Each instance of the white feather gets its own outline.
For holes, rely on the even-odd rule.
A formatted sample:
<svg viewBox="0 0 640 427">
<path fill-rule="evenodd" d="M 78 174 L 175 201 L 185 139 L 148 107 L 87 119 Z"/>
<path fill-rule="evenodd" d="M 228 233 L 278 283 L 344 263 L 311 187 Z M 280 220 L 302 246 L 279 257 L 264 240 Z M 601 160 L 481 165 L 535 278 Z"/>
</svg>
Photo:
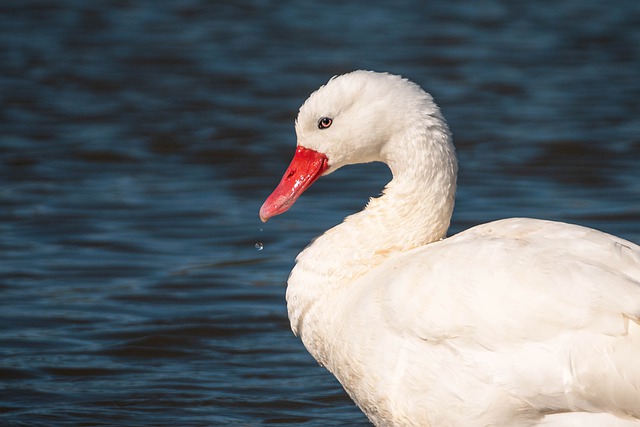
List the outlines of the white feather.
<svg viewBox="0 0 640 427">
<path fill-rule="evenodd" d="M 432 98 L 413 83 L 392 75 L 359 71 L 332 79 L 302 106 L 296 123 L 299 145 L 324 153 L 329 158 L 329 173 L 346 164 L 374 161 L 386 161 L 394 176 L 380 198 L 372 199 L 367 208 L 324 234 L 300 254 L 288 282 L 287 299 L 291 326 L 313 356 L 331 371 L 376 426 L 503 426 L 640 425 L 640 246 L 592 229 L 562 223 L 520 218 L 497 221 L 445 238 L 454 204 L 457 164 L 449 130 Z M 316 123 L 323 115 L 334 118 L 330 129 L 318 130 Z"/>
</svg>

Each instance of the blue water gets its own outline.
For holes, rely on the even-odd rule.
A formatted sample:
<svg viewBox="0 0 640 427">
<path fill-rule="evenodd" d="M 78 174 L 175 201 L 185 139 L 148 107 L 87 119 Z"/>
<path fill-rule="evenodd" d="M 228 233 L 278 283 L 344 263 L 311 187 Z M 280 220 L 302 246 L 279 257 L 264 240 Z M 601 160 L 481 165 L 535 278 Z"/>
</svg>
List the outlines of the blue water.
<svg viewBox="0 0 640 427">
<path fill-rule="evenodd" d="M 293 119 L 308 94 L 333 75 L 360 68 L 388 71 L 409 77 L 433 94 L 451 125 L 460 158 L 459 190 L 451 233 L 494 218 L 529 216 L 581 223 L 640 243 L 640 3 L 634 0 L 611 3 L 596 1 L 513 2 L 331 1 L 316 2 L 247 0 L 229 2 L 203 1 L 65 0 L 51 1 L 2 0 L 0 7 L 0 426 L 286 426 L 365 426 L 369 424 L 329 373 L 318 367 L 289 329 L 284 300 L 285 282 L 295 256 L 313 237 L 361 207 L 390 179 L 384 165 L 353 166 L 321 180 L 286 214 L 262 225 L 257 217 L 260 204 L 277 183 L 294 151 Z"/>
</svg>

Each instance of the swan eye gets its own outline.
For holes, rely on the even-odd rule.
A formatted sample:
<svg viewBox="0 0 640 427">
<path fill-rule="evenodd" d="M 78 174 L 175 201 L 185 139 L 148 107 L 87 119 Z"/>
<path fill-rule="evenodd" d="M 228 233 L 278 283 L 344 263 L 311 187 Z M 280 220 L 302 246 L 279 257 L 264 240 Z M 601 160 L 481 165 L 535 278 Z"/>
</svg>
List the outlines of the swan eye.
<svg viewBox="0 0 640 427">
<path fill-rule="evenodd" d="M 333 119 L 329 117 L 323 117 L 319 119 L 318 124 L 318 128 L 321 129 L 325 129 L 330 127 L 333 121 Z"/>
</svg>

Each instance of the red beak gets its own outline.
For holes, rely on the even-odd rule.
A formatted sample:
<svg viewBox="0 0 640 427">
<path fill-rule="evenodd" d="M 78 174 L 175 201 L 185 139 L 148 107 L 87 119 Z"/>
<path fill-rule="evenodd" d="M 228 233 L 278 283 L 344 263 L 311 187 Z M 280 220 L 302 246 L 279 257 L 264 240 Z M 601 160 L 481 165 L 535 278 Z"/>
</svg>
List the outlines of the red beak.
<svg viewBox="0 0 640 427">
<path fill-rule="evenodd" d="M 263 204 L 260 210 L 260 218 L 264 223 L 270 218 L 285 212 L 291 207 L 300 195 L 328 169 L 328 159 L 326 155 L 299 145 L 287 170 L 276 188 Z"/>
</svg>

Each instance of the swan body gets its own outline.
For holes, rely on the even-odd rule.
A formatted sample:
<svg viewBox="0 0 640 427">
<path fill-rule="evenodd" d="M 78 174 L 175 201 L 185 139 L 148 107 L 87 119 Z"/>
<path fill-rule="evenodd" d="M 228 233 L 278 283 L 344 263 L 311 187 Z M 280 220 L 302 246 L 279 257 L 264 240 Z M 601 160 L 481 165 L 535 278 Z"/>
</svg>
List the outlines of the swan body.
<svg viewBox="0 0 640 427">
<path fill-rule="evenodd" d="M 332 79 L 309 97 L 300 110 L 296 123 L 298 146 L 295 157 L 278 186 L 260 209 L 264 221 L 287 210 L 316 179 L 348 164 L 383 160 L 394 174 L 380 198 L 371 199 L 366 208 L 320 236 L 298 256 L 288 281 L 287 302 L 292 329 L 319 363 L 331 371 L 375 426 L 640 426 L 640 246 L 623 239 L 578 225 L 524 218 L 494 221 L 446 238 L 454 203 L 457 165 L 450 132 L 432 97 L 414 84 L 398 76 L 358 70 Z"/>
</svg>

